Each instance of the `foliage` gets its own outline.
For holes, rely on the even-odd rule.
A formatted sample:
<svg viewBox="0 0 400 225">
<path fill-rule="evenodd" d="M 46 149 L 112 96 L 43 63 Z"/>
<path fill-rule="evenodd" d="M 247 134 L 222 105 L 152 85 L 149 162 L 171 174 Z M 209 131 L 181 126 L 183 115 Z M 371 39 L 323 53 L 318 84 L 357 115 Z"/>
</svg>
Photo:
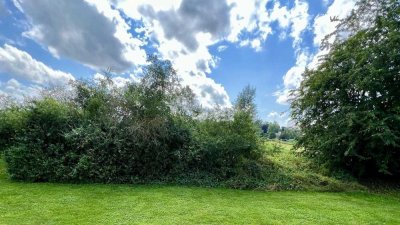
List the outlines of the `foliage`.
<svg viewBox="0 0 400 225">
<path fill-rule="evenodd" d="M 261 122 L 259 126 L 260 126 L 261 130 L 261 132 L 262 136 L 270 139 L 274 139 L 278 137 L 278 133 L 280 132 L 280 126 L 278 122 L 274 121 L 275 122 Z"/>
<path fill-rule="evenodd" d="M 243 173 L 243 169 L 248 161 L 255 161 L 259 159 L 259 131 L 255 123 L 254 89 L 247 88 L 239 95 L 235 109 L 229 110 L 225 117 L 213 117 L 212 114 L 221 114 L 222 110 L 218 108 L 211 113 L 201 112 L 189 87 L 182 87 L 170 62 L 151 57 L 140 82 L 127 84 L 124 88 L 115 87 L 110 77 L 90 82 L 74 82 L 71 97 L 60 100 L 48 96 L 31 102 L 18 108 L 7 108 L 1 111 L 0 135 L 11 138 L 1 139 L 1 147 L 6 148 L 6 159 L 10 176 L 16 180 L 67 182 L 143 183 L 158 181 L 174 182 L 187 179 L 196 174 L 204 174 L 208 177 L 218 180 L 226 180 Z"/>
<path fill-rule="evenodd" d="M 300 135 L 300 130 L 298 128 L 292 127 L 281 127 L 281 129 L 279 137 L 280 140 L 293 140 L 298 139 L 298 138 Z"/>
<path fill-rule="evenodd" d="M 16 106 L 12 106 L 0 111 L 0 138 L 1 136 L 0 143 L 0 153 L 4 151 L 7 148 L 12 146 L 12 145 L 22 133 L 24 128 L 26 124 L 25 115 L 25 110 Z"/>
<path fill-rule="evenodd" d="M 344 41 L 335 42 L 329 53 L 316 70 L 307 70 L 304 75 L 304 79 L 296 93 L 297 97 L 292 104 L 293 114 L 303 133 L 297 145 L 304 147 L 304 153 L 332 169 L 345 168 L 358 175 L 369 176 L 379 173 L 389 175 L 400 175 L 400 77 L 400 18 L 400 3 L 396 1 L 377 1 L 369 3 L 373 19 L 372 23 L 357 32 Z M 350 18 L 342 22 L 341 27 L 351 27 L 360 13 L 355 12 Z M 360 10 L 366 10 L 364 6 Z M 339 31 L 343 34 L 343 30 Z"/>
<path fill-rule="evenodd" d="M 268 130 L 267 134 L 270 139 L 275 139 L 277 136 L 277 134 L 280 130 L 280 125 L 275 121 L 270 123 L 269 122 Z"/>
<path fill-rule="evenodd" d="M 236 111 L 242 111 L 248 113 L 252 116 L 255 117 L 256 115 L 256 106 L 254 102 L 255 95 L 256 91 L 255 89 L 248 85 L 240 92 L 237 99 L 236 98 L 235 107 Z"/>
</svg>

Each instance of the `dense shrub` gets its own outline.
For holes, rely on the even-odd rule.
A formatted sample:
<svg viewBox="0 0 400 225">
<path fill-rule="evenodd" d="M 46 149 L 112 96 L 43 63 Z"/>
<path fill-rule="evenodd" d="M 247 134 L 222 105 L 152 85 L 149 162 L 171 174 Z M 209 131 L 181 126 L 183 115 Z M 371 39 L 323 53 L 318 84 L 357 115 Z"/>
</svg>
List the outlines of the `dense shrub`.
<svg viewBox="0 0 400 225">
<path fill-rule="evenodd" d="M 259 155 L 259 151 L 258 129 L 252 119 L 251 115 L 245 112 L 239 112 L 234 113 L 233 120 L 224 120 L 212 118 L 207 118 L 206 120 L 199 122 L 197 131 L 194 135 L 198 160 L 199 160 L 198 164 L 202 170 L 208 171 L 226 178 L 236 175 L 238 165 L 241 165 L 244 159 L 257 159 Z"/>
<path fill-rule="evenodd" d="M 25 127 L 26 123 L 26 119 L 25 110 L 19 107 L 15 106 L 12 106 L 6 110 L 0 110 L 0 153 L 4 151 L 6 148 L 10 147 L 15 143 L 17 138 L 21 135 L 23 130 Z"/>
<path fill-rule="evenodd" d="M 27 103 L 19 108 L 8 108 L 1 111 L 1 120 L 5 122 L 0 127 L 0 132 L 3 136 L 1 144 L 6 150 L 6 159 L 10 176 L 18 180 L 64 182 L 103 182 L 126 183 L 159 181 L 178 182 L 183 181 L 197 183 L 202 181 L 190 181 L 201 177 L 205 180 L 222 180 L 245 174 L 257 174 L 257 167 L 247 170 L 252 161 L 257 160 L 259 147 L 258 136 L 259 132 L 255 123 L 253 101 L 255 91 L 248 89 L 237 101 L 242 103 L 234 109 L 227 110 L 226 116 L 217 118 L 200 109 L 190 88 L 181 86 L 169 61 L 161 61 L 155 58 L 150 58 L 150 65 L 146 68 L 141 82 L 128 84 L 122 88 L 117 88 L 109 77 L 91 82 L 77 82 L 73 85 L 72 92 L 69 98 L 58 99 L 47 97 Z M 213 114 L 221 114 L 217 109 Z"/>
<path fill-rule="evenodd" d="M 6 152 L 6 157 L 9 167 L 9 171 L 12 177 L 18 179 L 43 181 L 41 180 L 53 180 L 60 173 L 64 173 L 63 162 L 69 153 L 64 134 L 75 127 L 79 121 L 79 115 L 74 109 L 65 104 L 60 103 L 53 99 L 46 98 L 42 100 L 33 102 L 24 108 L 24 113 L 20 119 L 24 121 L 23 132 L 18 131 L 18 137 L 14 139 L 11 147 Z"/>
</svg>

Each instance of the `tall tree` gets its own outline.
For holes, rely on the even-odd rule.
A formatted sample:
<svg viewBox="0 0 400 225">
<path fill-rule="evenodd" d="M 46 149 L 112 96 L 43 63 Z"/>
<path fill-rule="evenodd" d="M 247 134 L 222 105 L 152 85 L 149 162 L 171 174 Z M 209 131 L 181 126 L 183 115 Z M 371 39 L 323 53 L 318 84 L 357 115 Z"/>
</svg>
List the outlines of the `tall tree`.
<svg viewBox="0 0 400 225">
<path fill-rule="evenodd" d="M 346 168 L 359 175 L 367 176 L 376 173 L 395 175 L 400 175 L 400 15 L 400 2 L 393 0 L 371 0 L 359 2 L 357 10 L 348 18 L 340 23 L 335 34 L 336 40 L 330 47 L 331 49 L 322 62 L 315 70 L 307 70 L 304 74 L 304 79 L 300 87 L 295 93 L 296 97 L 291 106 L 294 118 L 304 132 L 297 145 L 305 148 L 304 153 L 320 162 L 329 165 L 333 168 Z M 347 35 L 345 40 L 343 35 Z"/>
<path fill-rule="evenodd" d="M 247 85 L 239 94 L 236 100 L 235 105 L 235 109 L 238 111 L 242 111 L 250 113 L 254 118 L 256 115 L 256 106 L 254 102 L 255 97 L 256 89 L 252 87 L 249 85 Z"/>
</svg>

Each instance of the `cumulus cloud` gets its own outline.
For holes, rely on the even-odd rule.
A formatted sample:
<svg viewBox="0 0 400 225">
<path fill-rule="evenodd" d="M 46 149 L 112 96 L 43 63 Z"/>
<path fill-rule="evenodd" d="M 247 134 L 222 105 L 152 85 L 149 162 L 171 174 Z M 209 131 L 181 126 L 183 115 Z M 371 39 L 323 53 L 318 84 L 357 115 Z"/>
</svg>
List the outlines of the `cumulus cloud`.
<svg viewBox="0 0 400 225">
<path fill-rule="evenodd" d="M 34 59 L 31 55 L 24 51 L 18 49 L 10 45 L 6 44 L 2 47 L 0 47 L 0 72 L 7 74 L 15 78 L 27 81 L 41 85 L 62 85 L 67 83 L 71 80 L 75 80 L 72 74 L 63 72 L 59 70 L 55 70 L 49 67 L 43 63 Z"/>
<path fill-rule="evenodd" d="M 309 19 L 308 4 L 303 0 L 296 0 L 291 9 L 276 2 L 273 8 L 268 10 L 266 6 L 269 0 L 253 0 L 249 1 L 233 0 L 225 0 L 219 1 L 209 0 L 200 2 L 192 0 L 159 1 L 151 0 L 147 1 L 141 0 L 136 1 L 122 0 L 120 1 L 113 1 L 116 7 L 125 12 L 130 18 L 142 21 L 144 26 L 141 30 L 151 39 L 155 41 L 154 47 L 163 58 L 171 60 L 185 83 L 190 85 L 194 92 L 198 94 L 200 101 L 203 105 L 211 105 L 212 99 L 219 104 L 230 105 L 229 97 L 223 87 L 207 76 L 218 63 L 219 59 L 210 54 L 208 47 L 216 44 L 221 41 L 235 43 L 242 47 L 246 46 L 260 52 L 268 36 L 273 33 L 271 26 L 273 22 L 277 21 L 282 31 L 294 39 L 296 43 L 300 42 L 302 33 L 307 27 Z M 222 45 L 217 50 L 222 51 L 226 48 Z"/>
<path fill-rule="evenodd" d="M 289 30 L 289 34 L 294 40 L 294 47 L 297 48 L 297 46 L 302 40 L 301 35 L 306 29 L 308 25 L 310 16 L 308 12 L 308 3 L 303 0 L 296 0 L 293 7 L 289 9 L 285 6 L 281 6 L 279 2 L 275 3 L 273 8 L 271 11 L 271 21 L 277 21 L 280 27 L 283 29 Z M 286 37 L 286 33 L 283 33 L 282 37 Z"/>
<path fill-rule="evenodd" d="M 314 39 L 313 41 L 315 46 L 319 48 L 324 37 L 329 34 L 335 31 L 336 27 L 339 23 L 337 20 L 333 20 L 333 18 L 338 19 L 343 19 L 347 17 L 355 6 L 357 0 L 335 0 L 329 7 L 326 13 L 322 15 L 319 15 L 315 18 L 313 26 Z M 321 56 L 322 56 L 328 53 L 329 49 L 320 49 L 313 57 L 309 65 L 310 68 L 316 68 L 319 63 Z M 329 41 L 327 42 L 332 43 L 333 41 L 333 36 Z"/>
<path fill-rule="evenodd" d="M 320 45 L 323 38 L 334 31 L 339 21 L 332 21 L 333 18 L 342 19 L 348 16 L 353 8 L 355 7 L 356 0 L 335 0 L 329 7 L 326 13 L 322 15 L 317 16 L 314 21 L 314 27 L 313 25 L 314 33 L 314 43 L 317 47 Z"/>
<path fill-rule="evenodd" d="M 219 59 L 210 53 L 208 47 L 215 44 L 224 39 L 228 34 L 230 26 L 230 16 L 229 18 L 230 6 L 224 1 L 207 1 L 199 3 L 192 0 L 183 0 L 181 1 L 116 1 L 116 7 L 125 12 L 130 18 L 142 21 L 144 26 L 141 29 L 152 42 L 154 47 L 162 58 L 171 60 L 184 85 L 189 85 L 197 96 L 201 104 L 205 107 L 210 107 L 216 104 L 223 106 L 230 106 L 229 97 L 223 87 L 207 76 L 217 64 Z"/>
<path fill-rule="evenodd" d="M 271 26 L 272 22 L 277 22 L 283 35 L 294 39 L 294 47 L 298 48 L 303 33 L 308 27 L 309 18 L 308 5 L 304 0 L 295 0 L 292 7 L 282 5 L 278 2 L 272 2 L 272 9 L 267 9 L 266 5 L 271 0 L 251 0 L 247 1 L 237 0 L 206 0 L 201 2 L 193 0 L 172 0 L 168 1 L 150 0 L 72 0 L 66 1 L 38 0 L 34 1 L 24 0 L 13 0 L 16 7 L 25 14 L 31 27 L 23 34 L 39 43 L 55 57 L 66 57 L 77 61 L 94 69 L 99 70 L 110 67 L 114 72 L 127 72 L 131 73 L 133 69 L 140 69 L 140 65 L 146 65 L 144 46 L 152 46 L 161 58 L 171 60 L 185 84 L 189 85 L 197 95 L 201 103 L 205 106 L 215 105 L 230 106 L 230 100 L 224 87 L 207 76 L 217 66 L 220 59 L 210 53 L 209 47 L 224 41 L 242 46 L 247 46 L 257 51 L 263 50 L 263 44 L 273 32 Z M 284 76 L 288 79 L 295 78 L 299 69 L 294 69 Z M 217 50 L 222 51 L 226 48 L 222 44 Z"/>
<path fill-rule="evenodd" d="M 302 74 L 310 59 L 310 55 L 308 54 L 309 53 L 304 51 L 299 53 L 296 59 L 296 64 L 285 74 L 283 78 L 284 84 L 285 87 L 291 89 L 298 88 L 302 79 Z"/>
<path fill-rule="evenodd" d="M 230 99 L 226 91 L 222 85 L 217 83 L 212 79 L 208 77 L 204 74 L 201 73 L 196 75 L 185 74 L 183 77 L 183 84 L 189 86 L 193 91 L 199 99 L 200 104 L 204 107 L 209 108 L 217 106 L 224 107 L 231 107 Z"/>
<path fill-rule="evenodd" d="M 5 96 L 11 97 L 19 102 L 22 102 L 25 98 L 38 96 L 39 94 L 43 89 L 43 88 L 37 85 L 26 85 L 22 84 L 15 79 L 13 78 L 5 82 L 1 82 L 0 80 L 0 99 Z M 0 101 L 0 107 L 2 107 L 2 103 Z"/>
<path fill-rule="evenodd" d="M 262 49 L 261 44 L 266 40 L 269 35 L 273 33 L 270 24 L 272 20 L 270 15 L 271 13 L 267 11 L 266 5 L 269 0 L 252 0 L 248 1 L 234 0 L 228 0 L 228 2 L 231 6 L 231 11 L 230 16 L 231 24 L 230 33 L 227 38 L 227 40 L 233 43 L 239 43 L 239 46 L 247 46 L 252 48 L 256 51 L 261 51 Z"/>
<path fill-rule="evenodd" d="M 129 27 L 116 10 L 111 9 L 111 6 L 105 1 L 94 1 L 72 0 L 64 1 L 42 0 L 31 1 L 29 0 L 15 0 L 16 4 L 28 18 L 31 24 L 30 30 L 24 33 L 25 35 L 41 44 L 57 57 L 63 56 L 77 61 L 94 69 L 103 69 L 109 67 L 118 72 L 124 71 L 130 68 L 134 63 L 143 64 L 145 61 L 145 52 L 140 49 L 142 41 L 131 36 L 128 31 Z"/>
<path fill-rule="evenodd" d="M 290 117 L 289 113 L 285 112 L 281 112 L 271 111 L 267 116 L 267 120 L 271 121 L 275 121 L 279 123 L 281 126 L 290 127 L 294 126 L 294 124 L 291 118 Z"/>
<path fill-rule="evenodd" d="M 111 77 L 112 82 L 114 86 L 120 88 L 125 86 L 129 83 L 138 81 L 134 79 L 136 77 L 127 78 L 119 76 L 115 76 L 117 77 Z M 93 79 L 96 81 L 101 81 L 107 79 L 103 74 L 97 73 L 93 75 Z"/>
<path fill-rule="evenodd" d="M 118 1 L 112 1 L 115 7 L 121 10 L 129 17 L 143 23 L 143 27 L 138 29 L 154 42 L 154 47 L 163 58 L 171 60 L 185 83 L 191 86 L 203 105 L 210 105 L 213 99 L 216 104 L 230 105 L 229 97 L 223 87 L 207 76 L 218 63 L 219 59 L 210 53 L 208 47 L 224 41 L 236 44 L 242 47 L 246 46 L 260 52 L 268 36 L 273 33 L 271 23 L 277 21 L 284 32 L 286 32 L 298 42 L 300 41 L 302 32 L 306 29 L 308 22 L 308 4 L 303 0 L 296 0 L 292 8 L 275 3 L 273 9 L 267 10 L 266 4 L 270 0 L 251 0 L 247 1 L 237 0 L 223 0 L 219 1 L 211 0 L 201 1 L 187 0 L 158 1 L 154 0 L 122 0 Z M 221 46 L 216 50 L 223 51 L 225 47 Z"/>
<path fill-rule="evenodd" d="M 302 79 L 302 75 L 306 67 L 311 68 L 316 68 L 319 63 L 320 57 L 328 53 L 328 49 L 322 50 L 319 49 L 322 40 L 325 36 L 335 31 L 336 26 L 338 22 L 332 20 L 332 18 L 342 19 L 348 16 L 355 5 L 356 0 L 334 0 L 328 8 L 326 13 L 315 17 L 312 29 L 314 36 L 313 43 L 318 49 L 316 53 L 310 54 L 307 49 L 303 49 L 297 44 L 301 42 L 301 39 L 297 39 L 299 41 L 293 45 L 297 46 L 296 52 L 297 56 L 295 65 L 287 71 L 287 72 L 283 77 L 283 83 L 284 87 L 276 92 L 275 93 L 277 103 L 282 104 L 288 104 L 290 101 L 290 91 L 299 87 Z M 332 39 L 327 41 L 333 41 Z M 296 37 L 294 40 L 296 42 Z"/>
<path fill-rule="evenodd" d="M 156 12 L 151 5 L 143 5 L 139 7 L 139 12 L 141 12 L 143 16 L 147 17 L 152 20 L 157 20 L 160 24 L 167 39 L 175 39 L 181 43 L 186 47 L 186 50 L 193 52 L 199 47 L 199 41 L 195 35 L 199 33 L 206 33 L 210 35 L 212 40 L 218 40 L 224 37 L 229 33 L 230 23 L 230 9 L 225 0 L 216 1 L 214 0 L 205 0 L 200 3 L 196 0 L 183 0 L 177 10 L 173 9 Z"/>
</svg>

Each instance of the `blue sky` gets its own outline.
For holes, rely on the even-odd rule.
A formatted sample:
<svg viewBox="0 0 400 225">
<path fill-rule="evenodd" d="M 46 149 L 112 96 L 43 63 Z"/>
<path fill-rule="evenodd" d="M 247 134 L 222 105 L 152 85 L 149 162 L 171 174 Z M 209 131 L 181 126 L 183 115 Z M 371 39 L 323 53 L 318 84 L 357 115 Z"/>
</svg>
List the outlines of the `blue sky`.
<svg viewBox="0 0 400 225">
<path fill-rule="evenodd" d="M 325 54 L 319 48 L 321 38 L 334 30 L 335 24 L 329 19 L 335 17 L 344 18 L 354 6 L 354 0 L 219 0 L 172 0 L 168 1 L 150 0 L 34 0 L 0 0 L 0 95 L 21 99 L 25 96 L 36 96 L 44 88 L 50 86 L 67 85 L 69 80 L 101 77 L 101 72 L 110 67 L 114 73 L 114 80 L 118 86 L 130 81 L 136 81 L 140 78 L 141 68 L 146 65 L 146 53 L 156 54 L 165 59 L 171 60 L 184 84 L 190 86 L 204 107 L 222 106 L 229 107 L 236 96 L 244 86 L 251 85 L 257 89 L 258 116 L 264 120 L 275 120 L 284 125 L 290 124 L 288 91 L 297 88 L 301 80 L 301 74 L 306 67 L 313 68 L 318 64 L 318 56 Z"/>
</svg>

